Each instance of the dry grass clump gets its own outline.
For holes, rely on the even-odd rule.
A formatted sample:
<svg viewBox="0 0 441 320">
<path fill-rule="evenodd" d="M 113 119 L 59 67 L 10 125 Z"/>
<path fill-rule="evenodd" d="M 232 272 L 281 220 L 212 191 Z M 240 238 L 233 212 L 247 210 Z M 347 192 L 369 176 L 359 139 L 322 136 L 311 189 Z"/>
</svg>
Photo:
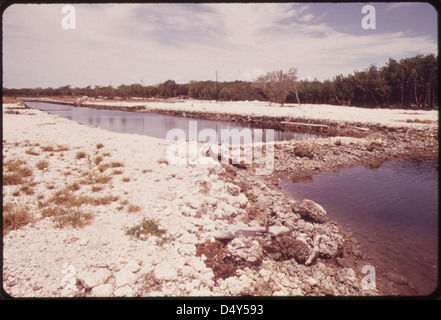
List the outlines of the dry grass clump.
<svg viewBox="0 0 441 320">
<path fill-rule="evenodd" d="M 37 152 L 32 149 L 29 149 L 24 152 L 27 154 L 37 156 L 41 154 Z"/>
<path fill-rule="evenodd" d="M 69 208 L 61 207 L 50 207 L 42 210 L 43 217 L 52 217 L 55 223 L 57 228 L 62 228 L 70 225 L 74 228 L 81 228 L 89 224 L 93 217 L 91 213 L 87 212 L 82 209 L 78 207 Z"/>
<path fill-rule="evenodd" d="M 20 190 L 21 191 L 25 194 L 28 195 L 33 195 L 34 193 L 34 191 L 30 185 L 25 185 L 21 187 Z"/>
<path fill-rule="evenodd" d="M 54 147 L 52 145 L 49 145 L 41 147 L 41 150 L 45 152 L 52 152 L 54 151 Z"/>
<path fill-rule="evenodd" d="M 72 190 L 70 185 L 64 188 L 64 189 L 56 191 L 48 200 L 46 203 L 42 204 L 42 206 L 46 206 L 52 204 L 60 206 L 71 207 L 78 207 L 82 205 L 92 205 L 96 206 L 101 205 L 107 205 L 114 201 L 118 201 L 118 196 L 107 195 L 95 198 L 83 194 L 79 195 L 75 194 Z"/>
<path fill-rule="evenodd" d="M 58 145 L 57 144 L 57 149 L 54 151 L 60 152 L 64 151 L 68 151 L 69 149 L 69 147 L 68 146 Z"/>
<path fill-rule="evenodd" d="M 14 160 L 9 160 L 3 163 L 4 166 L 7 170 L 12 172 L 17 171 L 19 171 L 23 169 L 23 165 L 27 164 L 26 163 L 24 160 L 16 159 Z"/>
<path fill-rule="evenodd" d="M 106 195 L 108 196 L 103 196 L 96 198 L 91 198 L 90 204 L 97 206 L 100 205 L 106 205 L 110 204 L 110 203 L 118 200 L 119 198 L 118 196 Z"/>
<path fill-rule="evenodd" d="M 33 221 L 32 217 L 29 214 L 29 208 L 26 206 L 14 204 L 9 202 L 3 204 L 3 231 L 6 235 L 9 231 L 18 229 L 23 226 Z"/>
<path fill-rule="evenodd" d="M 42 170 L 47 169 L 49 165 L 48 161 L 44 160 L 41 160 L 36 163 L 36 165 L 37 169 Z"/>
<path fill-rule="evenodd" d="M 71 184 L 66 186 L 66 190 L 67 189 L 71 191 L 76 191 L 80 190 L 81 186 L 78 182 L 75 182 Z"/>
<path fill-rule="evenodd" d="M 69 210 L 67 214 L 64 215 L 59 217 L 56 221 L 58 224 L 60 228 L 65 226 L 66 225 L 70 225 L 75 228 L 81 228 L 88 224 L 93 219 L 93 215 L 87 212 L 85 212 L 79 208 L 74 208 L 70 210 Z"/>
<path fill-rule="evenodd" d="M 168 165 L 170 163 L 165 159 L 161 159 L 157 161 L 159 165 L 160 164 L 164 164 Z"/>
<path fill-rule="evenodd" d="M 94 179 L 94 183 L 101 184 L 105 184 L 111 181 L 112 177 L 108 176 L 102 176 L 104 175 L 98 176 L 97 174 Z"/>
<path fill-rule="evenodd" d="M 102 156 L 98 156 L 96 157 L 95 157 L 93 161 L 94 161 L 95 165 L 98 165 L 102 162 L 103 158 Z"/>
<path fill-rule="evenodd" d="M 56 191 L 49 200 L 48 199 L 47 205 L 52 204 L 54 204 L 58 206 L 63 206 L 70 207 L 75 206 L 79 206 L 85 201 L 82 199 L 80 199 L 76 196 L 74 194 L 70 189 L 70 188 L 66 187 L 64 189 Z"/>
<path fill-rule="evenodd" d="M 97 149 L 100 149 L 104 147 L 105 146 L 101 143 L 98 143 L 96 146 Z"/>
<path fill-rule="evenodd" d="M 3 185 L 13 185 L 22 184 L 26 182 L 27 178 L 31 178 L 33 175 L 33 170 L 26 166 L 26 162 L 22 160 L 9 160 L 4 163 L 4 168 L 8 172 L 3 172 Z"/>
<path fill-rule="evenodd" d="M 49 152 L 58 152 L 67 151 L 70 149 L 66 146 L 60 145 L 57 145 L 57 147 L 54 147 L 53 145 L 48 145 L 40 147 L 42 151 Z"/>
<path fill-rule="evenodd" d="M 111 181 L 112 177 L 111 176 L 101 175 L 93 173 L 89 173 L 85 176 L 86 177 L 78 182 L 81 184 L 89 185 L 96 184 L 105 184 Z"/>
<path fill-rule="evenodd" d="M 93 185 L 91 189 L 92 192 L 99 192 L 103 190 L 103 187 L 100 185 Z"/>
<path fill-rule="evenodd" d="M 85 152 L 81 151 L 80 151 L 76 153 L 76 159 L 81 159 L 86 157 L 87 155 Z"/>
<path fill-rule="evenodd" d="M 103 172 L 111 166 L 107 163 L 105 164 L 100 164 L 98 167 L 98 171 L 102 173 Z"/>
<path fill-rule="evenodd" d="M 53 193 L 49 199 L 45 201 L 39 201 L 38 205 L 41 211 L 43 217 L 52 217 L 57 227 L 71 226 L 75 228 L 80 228 L 85 226 L 93 219 L 93 215 L 82 208 L 83 205 L 89 205 L 96 206 L 107 205 L 119 199 L 119 197 L 117 196 L 108 195 L 96 197 L 91 197 L 87 195 L 74 193 L 81 187 L 78 183 L 74 183 L 64 188 Z"/>
<path fill-rule="evenodd" d="M 129 204 L 127 208 L 127 212 L 130 213 L 139 212 L 141 209 L 141 207 L 137 205 Z"/>
<path fill-rule="evenodd" d="M 102 173 L 103 172 L 109 168 L 115 168 L 124 167 L 124 164 L 120 162 L 102 163 L 101 163 L 102 159 L 102 156 L 98 163 L 95 162 L 95 164 L 99 165 L 98 167 L 98 171 Z M 116 171 L 117 173 L 112 173 L 115 174 L 120 174 L 123 172 L 120 170 L 114 170 L 114 172 Z M 119 171 L 121 173 L 118 173 Z"/>
<path fill-rule="evenodd" d="M 124 167 L 124 164 L 121 162 L 111 162 L 110 165 L 111 168 L 122 167 Z"/>
<path fill-rule="evenodd" d="M 16 173 L 4 173 L 3 176 L 3 185 L 14 185 L 21 184 L 25 182 L 24 178 L 20 175 Z"/>
<path fill-rule="evenodd" d="M 117 207 L 118 212 L 119 211 L 123 209 L 124 207 L 125 206 L 129 203 L 128 200 L 122 200 L 124 201 L 120 201 L 120 206 Z"/>
</svg>

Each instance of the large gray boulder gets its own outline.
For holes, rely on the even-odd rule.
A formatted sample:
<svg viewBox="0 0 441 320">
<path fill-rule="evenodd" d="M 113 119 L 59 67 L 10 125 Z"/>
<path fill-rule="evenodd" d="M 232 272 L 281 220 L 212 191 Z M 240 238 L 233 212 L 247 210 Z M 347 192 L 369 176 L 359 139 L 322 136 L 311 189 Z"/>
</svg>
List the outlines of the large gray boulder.
<svg viewBox="0 0 441 320">
<path fill-rule="evenodd" d="M 311 200 L 303 200 L 302 202 L 293 204 L 292 209 L 294 213 L 298 213 L 301 217 L 307 220 L 310 220 L 314 222 L 323 223 L 325 220 L 326 210 L 320 205 Z"/>
<path fill-rule="evenodd" d="M 340 230 L 336 225 L 331 225 L 325 224 L 318 227 L 314 230 L 320 235 L 320 243 L 318 248 L 319 256 L 325 258 L 329 259 L 333 259 L 338 256 L 342 254 L 345 242 Z"/>
</svg>

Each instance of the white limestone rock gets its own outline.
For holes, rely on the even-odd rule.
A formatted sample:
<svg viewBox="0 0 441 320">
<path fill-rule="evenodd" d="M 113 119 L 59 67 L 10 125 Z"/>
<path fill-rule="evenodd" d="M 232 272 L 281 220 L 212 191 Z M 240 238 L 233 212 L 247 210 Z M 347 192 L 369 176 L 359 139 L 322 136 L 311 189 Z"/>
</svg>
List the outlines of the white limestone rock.
<svg viewBox="0 0 441 320">
<path fill-rule="evenodd" d="M 156 278 L 160 280 L 174 280 L 176 279 L 178 275 L 177 270 L 166 261 L 160 263 L 155 267 L 154 272 Z"/>
<path fill-rule="evenodd" d="M 129 286 L 135 284 L 136 280 L 137 280 L 138 276 L 132 272 L 128 271 L 129 270 L 122 269 L 122 270 L 118 272 L 115 276 L 116 283 L 116 287 L 119 288 L 124 286 L 129 285 Z"/>
<path fill-rule="evenodd" d="M 89 294 L 93 297 L 112 297 L 113 293 L 113 286 L 110 284 L 103 284 L 95 287 L 91 290 L 91 294 Z"/>
<path fill-rule="evenodd" d="M 100 269 L 92 270 L 86 270 L 82 272 L 78 275 L 78 279 L 81 283 L 84 288 L 93 288 L 100 285 L 105 284 L 110 276 L 111 276 L 111 271 L 106 268 L 98 268 Z"/>
</svg>

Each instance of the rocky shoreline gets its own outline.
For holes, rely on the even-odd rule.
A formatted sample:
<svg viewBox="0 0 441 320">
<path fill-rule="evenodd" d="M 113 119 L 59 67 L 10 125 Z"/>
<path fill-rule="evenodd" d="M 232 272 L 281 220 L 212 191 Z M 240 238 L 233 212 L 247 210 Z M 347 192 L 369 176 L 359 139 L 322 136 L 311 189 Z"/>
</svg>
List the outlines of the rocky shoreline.
<svg viewBox="0 0 441 320">
<path fill-rule="evenodd" d="M 395 281 L 378 281 L 375 289 L 362 287 L 362 281 L 366 275 L 361 269 L 370 261 L 360 250 L 355 240 L 326 218 L 326 214 L 319 204 L 291 199 L 280 190 L 277 183 L 284 177 L 303 179 L 314 174 L 359 165 L 377 166 L 387 160 L 409 158 L 438 157 L 438 129 L 433 127 L 420 128 L 376 126 L 358 122 L 351 123 L 274 117 L 242 116 L 204 112 L 175 111 L 154 109 L 148 111 L 207 119 L 257 123 L 262 127 L 280 129 L 280 121 L 321 124 L 320 127 L 298 125 L 304 130 L 323 133 L 325 126 L 328 138 L 313 140 L 274 143 L 275 169 L 271 176 L 256 176 L 254 165 L 236 166 L 232 164 L 221 164 L 214 159 L 207 165 L 169 165 L 163 158 L 169 143 L 153 138 L 111 133 L 81 125 L 18 105 L 8 105 L 3 110 L 5 131 L 3 145 L 4 162 L 18 157 L 25 162 L 49 161 L 49 167 L 34 175 L 34 194 L 16 196 L 17 186 L 3 186 L 4 201 L 29 203 L 36 221 L 4 235 L 3 288 L 13 297 L 54 296 L 245 296 L 293 296 L 316 295 L 322 296 L 399 295 L 407 294 L 393 285 Z M 120 199 L 106 205 L 86 208 L 94 213 L 95 219 L 83 228 L 53 228 L 53 217 L 43 215 L 39 204 L 59 190 L 80 180 L 86 171 L 98 174 L 101 170 L 94 160 L 108 152 L 114 163 L 122 161 L 125 183 L 115 174 L 111 183 L 99 192 L 115 194 Z M 127 228 L 137 226 L 145 217 L 158 219 L 160 227 L 167 231 L 165 236 L 152 236 L 136 239 L 127 236 Z M 230 239 L 216 239 L 216 234 L 233 226 L 243 229 L 252 228 L 263 231 L 254 236 L 235 236 Z M 51 156 L 41 150 L 44 142 L 67 147 L 61 158 L 55 150 Z M 129 214 L 126 201 L 140 203 L 140 210 Z M 91 194 L 91 190 L 81 186 L 74 194 Z M 76 160 L 76 155 L 83 150 L 90 158 Z M 142 148 L 156 150 L 147 157 L 141 152 Z M 147 112 L 139 108 L 127 107 L 130 111 Z M 124 110 L 123 107 L 98 107 Z M 19 110 L 17 115 L 6 110 Z M 398 274 L 388 278 L 400 279 Z M 33 252 L 28 251 L 32 242 Z M 105 146 L 97 150 L 99 143 Z M 53 247 L 46 246 L 55 242 Z"/>
<path fill-rule="evenodd" d="M 437 130 L 422 130 L 410 131 L 398 129 L 384 134 L 374 133 L 364 138 L 340 137 L 302 141 L 292 141 L 288 143 L 275 143 L 275 171 L 272 175 L 264 176 L 254 176 L 255 169 L 253 165 L 239 168 L 232 166 L 227 170 L 226 181 L 238 183 L 252 205 L 248 207 L 250 218 L 260 220 L 261 224 L 276 224 L 290 227 L 296 224 L 289 213 L 288 203 L 301 222 L 294 229 L 301 233 L 306 234 L 308 244 L 312 246 L 315 236 L 323 231 L 317 227 L 326 229 L 325 244 L 328 248 L 319 248 L 318 260 L 331 268 L 348 267 L 356 271 L 358 280 L 363 278 L 362 270 L 363 266 L 368 265 L 372 259 L 361 250 L 358 242 L 352 235 L 345 232 L 334 223 L 325 218 L 317 220 L 314 216 L 314 209 L 301 210 L 305 202 L 295 201 L 282 192 L 279 186 L 281 180 L 288 179 L 300 181 L 310 179 L 312 175 L 331 171 L 335 172 L 343 168 L 358 166 L 380 167 L 385 161 L 409 159 L 438 159 L 438 147 Z M 378 294 L 384 296 L 407 295 L 418 295 L 417 291 L 405 281 L 401 275 L 387 273 L 377 275 L 377 284 Z M 260 186 L 267 186 L 260 189 L 256 181 L 260 181 Z M 293 238 L 300 238 L 297 233 Z M 334 249 L 329 253 L 329 247 Z"/>
</svg>

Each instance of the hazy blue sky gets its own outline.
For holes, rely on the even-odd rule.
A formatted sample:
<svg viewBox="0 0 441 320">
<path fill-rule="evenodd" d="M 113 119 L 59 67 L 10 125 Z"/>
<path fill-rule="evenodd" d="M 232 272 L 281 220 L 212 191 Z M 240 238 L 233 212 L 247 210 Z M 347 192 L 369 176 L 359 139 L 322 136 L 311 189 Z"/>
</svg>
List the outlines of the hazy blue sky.
<svg viewBox="0 0 441 320">
<path fill-rule="evenodd" d="M 365 15 L 361 11 L 365 3 L 303 3 L 255 4 L 76 4 L 76 30 L 66 30 L 62 28 L 62 4 L 15 4 L 7 8 L 3 14 L 3 86 L 7 88 L 76 86 L 113 85 L 140 83 L 142 78 L 145 85 L 156 84 L 171 79 L 182 84 L 191 80 L 215 80 L 215 72 L 219 71 L 219 81 L 252 80 L 261 74 L 270 71 L 297 67 L 300 79 L 330 79 L 339 74 L 347 75 L 355 70 L 363 70 L 371 64 L 384 65 L 390 57 L 398 60 L 420 54 L 437 53 L 437 11 L 428 3 L 372 3 L 376 12 L 376 29 L 362 29 L 361 21 Z"/>
</svg>

